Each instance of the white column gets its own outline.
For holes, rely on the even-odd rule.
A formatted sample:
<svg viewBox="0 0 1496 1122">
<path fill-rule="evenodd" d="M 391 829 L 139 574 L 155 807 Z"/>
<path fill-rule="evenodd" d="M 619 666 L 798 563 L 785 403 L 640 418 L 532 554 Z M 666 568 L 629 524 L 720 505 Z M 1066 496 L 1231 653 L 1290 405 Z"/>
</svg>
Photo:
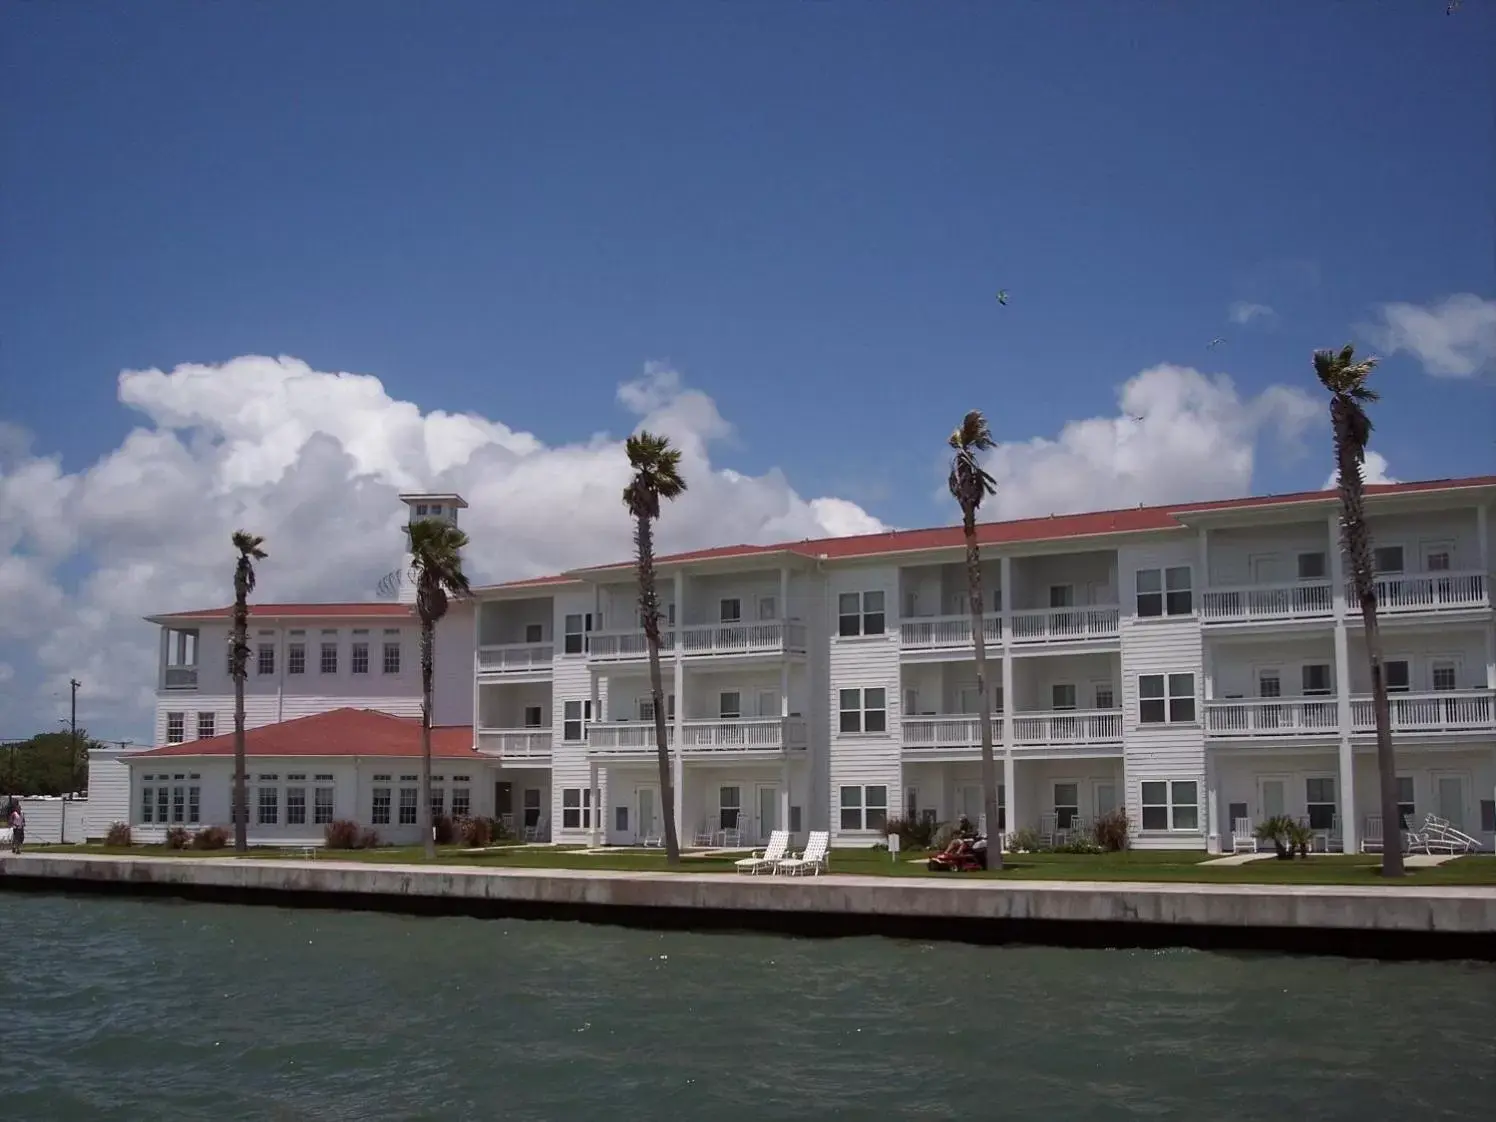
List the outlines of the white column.
<svg viewBox="0 0 1496 1122">
<path fill-rule="evenodd" d="M 787 756 L 782 765 L 781 784 L 778 796 L 778 827 L 787 831 L 790 827 L 791 785 L 791 765 Z"/>
<path fill-rule="evenodd" d="M 1199 574 L 1194 584 L 1202 591 L 1210 586 L 1208 542 L 1208 530 L 1203 525 L 1198 532 L 1198 564 Z"/>
<path fill-rule="evenodd" d="M 675 696 L 674 747 L 671 754 L 672 760 L 674 795 L 674 810 L 678 835 L 682 837 L 687 836 L 688 830 L 684 818 L 684 772 L 682 751 L 684 744 L 684 723 L 687 701 L 684 690 L 685 684 L 682 645 L 679 641 L 672 644 L 673 670 L 673 691 Z M 686 624 L 684 571 L 677 569 L 674 578 L 674 595 L 676 626 L 678 630 Z"/>
<path fill-rule="evenodd" d="M 1015 762 L 1010 752 L 1004 756 L 1003 765 L 1005 796 L 1003 811 L 1006 828 L 1005 832 L 1010 834 L 1021 826 L 1016 817 L 1018 812 L 1016 797 Z"/>
<path fill-rule="evenodd" d="M 1489 583 L 1491 576 L 1491 566 L 1488 513 L 1486 505 L 1482 504 L 1477 507 L 1477 544 L 1478 568 L 1485 581 Z M 1487 591 L 1489 597 L 1489 587 Z"/>
<path fill-rule="evenodd" d="M 1222 852 L 1221 845 L 1221 838 L 1219 798 L 1219 780 L 1217 772 L 1216 761 L 1211 750 L 1207 745 L 1204 758 L 1206 798 L 1206 820 L 1204 824 L 1207 834 L 1207 851 L 1214 854 Z"/>
<path fill-rule="evenodd" d="M 1328 517 L 1330 544 L 1328 552 L 1333 609 L 1333 632 L 1338 734 L 1338 787 L 1337 796 L 1344 849 L 1346 853 L 1359 851 L 1359 822 L 1356 811 L 1350 687 L 1348 635 L 1346 621 L 1345 580 L 1343 558 L 1339 540 L 1339 517 L 1337 513 Z"/>
<path fill-rule="evenodd" d="M 595 762 L 589 764 L 589 784 L 590 790 L 589 797 L 592 803 L 591 814 L 590 844 L 594 847 L 598 846 L 600 841 L 600 831 L 602 823 L 604 809 L 602 805 L 601 794 L 599 787 L 599 773 L 598 766 Z"/>
<path fill-rule="evenodd" d="M 1001 657 L 1001 678 L 1004 703 L 1001 724 L 1003 751 L 1004 798 L 1003 815 L 1009 834 L 1020 827 L 1016 797 L 1015 764 L 1012 753 L 1014 734 L 1013 714 L 1015 703 L 1013 686 L 1014 674 L 1013 669 L 1011 624 L 1013 603 L 1012 558 L 1004 554 L 1000 560 L 1000 581 L 1003 599 Z"/>
<path fill-rule="evenodd" d="M 1496 623 L 1488 623 L 1485 629 L 1485 667 L 1486 688 L 1490 690 L 1496 690 Z"/>
</svg>

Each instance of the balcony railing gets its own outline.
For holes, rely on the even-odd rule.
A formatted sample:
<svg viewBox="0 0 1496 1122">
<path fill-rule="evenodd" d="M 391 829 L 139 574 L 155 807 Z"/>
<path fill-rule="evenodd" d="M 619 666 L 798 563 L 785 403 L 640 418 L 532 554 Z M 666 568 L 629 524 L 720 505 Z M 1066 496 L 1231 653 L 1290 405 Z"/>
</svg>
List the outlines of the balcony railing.
<svg viewBox="0 0 1496 1122">
<path fill-rule="evenodd" d="M 552 732 L 550 728 L 492 728 L 479 726 L 479 750 L 485 752 L 495 752 L 503 757 L 519 758 L 548 757 L 552 751 Z"/>
<path fill-rule="evenodd" d="M 487 645 L 478 647 L 476 654 L 476 668 L 479 674 L 521 673 L 548 669 L 552 666 L 554 655 L 553 643 L 519 643 L 515 644 Z"/>
<path fill-rule="evenodd" d="M 1098 606 L 1011 612 L 1009 618 L 1011 641 L 1016 644 L 1033 643 L 1064 642 L 1094 639 L 1116 638 L 1119 634 L 1119 608 L 1115 606 Z"/>
<path fill-rule="evenodd" d="M 1094 711 L 1055 711 L 1014 714 L 1014 744 L 1018 746 L 1116 744 L 1122 741 L 1122 710 L 1098 710 Z M 902 738 L 904 747 L 912 749 L 980 748 L 980 718 L 972 715 L 937 715 L 902 719 Z M 993 740 L 1000 750 L 1002 739 L 1002 713 L 993 713 Z"/>
<path fill-rule="evenodd" d="M 194 666 L 166 666 L 164 676 L 164 689 L 196 689 L 198 684 L 198 668 Z"/>
<path fill-rule="evenodd" d="M 1333 611 L 1332 585 L 1327 581 L 1288 583 L 1207 589 L 1202 595 L 1201 616 L 1205 622 L 1239 622 L 1261 620 L 1307 619 L 1329 617 Z"/>
<path fill-rule="evenodd" d="M 808 742 L 808 724 L 801 718 L 769 718 L 695 719 L 683 721 L 681 750 L 687 754 L 798 750 L 805 750 Z M 634 754 L 655 750 L 657 746 L 655 726 L 651 721 L 600 722 L 589 726 L 587 732 L 588 752 L 595 755 Z M 666 725 L 667 744 L 676 745 L 675 726 L 673 720 Z"/>
<path fill-rule="evenodd" d="M 1205 703 L 1206 735 L 1239 738 L 1273 737 L 1336 734 L 1339 726 L 1338 705 L 1335 699 L 1322 697 L 1209 700 Z"/>
<path fill-rule="evenodd" d="M 678 626 L 661 632 L 661 653 L 674 653 L 677 643 L 686 658 L 765 653 L 802 653 L 806 650 L 807 634 L 803 622 L 791 620 Z M 648 657 L 647 639 L 642 630 L 592 632 L 588 638 L 588 651 L 590 659 L 602 661 L 642 660 Z"/>
<path fill-rule="evenodd" d="M 971 648 L 973 640 L 970 614 L 954 615 L 908 618 L 901 623 L 900 634 L 901 645 L 906 649 L 926 649 Z M 1002 617 L 996 613 L 983 616 L 983 633 L 988 644 L 1000 643 L 1002 639 Z"/>
<path fill-rule="evenodd" d="M 1389 697 L 1390 725 L 1393 732 L 1445 732 L 1488 731 L 1496 729 L 1496 691 L 1480 689 L 1423 693 L 1394 693 Z M 1374 701 L 1368 696 L 1358 696 L 1351 699 L 1352 728 L 1355 733 L 1375 733 Z"/>
<path fill-rule="evenodd" d="M 1489 605 L 1487 575 L 1479 572 L 1436 572 L 1426 573 L 1378 576 L 1374 581 L 1379 611 L 1388 613 L 1433 612 L 1455 609 L 1483 608 Z M 1346 594 L 1349 608 L 1354 615 L 1357 603 L 1353 587 L 1348 584 Z"/>
</svg>

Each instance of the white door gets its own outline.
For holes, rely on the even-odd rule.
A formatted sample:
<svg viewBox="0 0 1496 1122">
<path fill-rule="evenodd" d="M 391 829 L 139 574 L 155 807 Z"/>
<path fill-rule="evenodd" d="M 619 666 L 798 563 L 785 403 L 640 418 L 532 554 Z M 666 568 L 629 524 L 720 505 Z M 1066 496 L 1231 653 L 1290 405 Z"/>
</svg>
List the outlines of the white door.
<svg viewBox="0 0 1496 1122">
<path fill-rule="evenodd" d="M 1114 783 L 1096 783 L 1094 790 L 1095 812 L 1098 817 L 1108 814 L 1117 809 L 1116 792 L 1116 787 Z"/>
<path fill-rule="evenodd" d="M 982 794 L 980 785 L 969 785 L 959 788 L 958 803 L 961 814 L 968 818 L 973 825 L 978 824 L 982 811 Z"/>
<path fill-rule="evenodd" d="M 1256 585 L 1281 583 L 1285 578 L 1283 571 L 1282 560 L 1278 555 L 1258 555 L 1250 558 L 1251 583 Z"/>
<path fill-rule="evenodd" d="M 757 790 L 758 841 L 766 844 L 772 831 L 781 827 L 778 821 L 779 801 L 779 787 L 771 785 L 760 785 Z"/>
<path fill-rule="evenodd" d="M 757 694 L 757 716 L 762 717 L 779 717 L 781 713 L 780 696 L 778 690 L 759 690 Z"/>
<path fill-rule="evenodd" d="M 1287 811 L 1286 795 L 1287 789 L 1287 779 L 1280 777 L 1264 777 L 1259 779 L 1258 788 L 1260 817 L 1259 822 L 1271 818 L 1285 815 Z"/>
<path fill-rule="evenodd" d="M 1455 775 L 1442 775 L 1437 777 L 1436 786 L 1436 814 L 1448 821 L 1456 829 L 1465 830 L 1465 781 L 1463 776 Z"/>
<path fill-rule="evenodd" d="M 636 832 L 636 840 L 640 842 L 648 842 L 660 837 L 661 829 L 656 813 L 658 789 L 650 787 L 640 787 L 636 792 L 637 813 Z"/>
</svg>

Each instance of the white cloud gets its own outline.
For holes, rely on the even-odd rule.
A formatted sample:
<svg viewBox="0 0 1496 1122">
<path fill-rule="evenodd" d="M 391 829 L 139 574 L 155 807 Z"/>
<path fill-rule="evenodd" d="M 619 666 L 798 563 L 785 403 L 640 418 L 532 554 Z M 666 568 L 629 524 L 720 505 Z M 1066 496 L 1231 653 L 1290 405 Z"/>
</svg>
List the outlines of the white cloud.
<svg viewBox="0 0 1496 1122">
<path fill-rule="evenodd" d="M 998 483 L 998 492 L 983 508 L 988 520 L 1235 496 L 1250 493 L 1257 440 L 1265 434 L 1289 443 L 1299 438 L 1324 407 L 1301 389 L 1272 385 L 1256 396 L 1244 398 L 1226 375 L 1208 376 L 1192 368 L 1161 364 L 1137 374 L 1118 390 L 1118 415 L 1067 422 L 1056 438 L 1002 443 L 988 455 L 986 465 Z"/>
<path fill-rule="evenodd" d="M 1390 353 L 1405 351 L 1414 355 L 1429 374 L 1438 377 L 1470 377 L 1496 369 L 1496 299 L 1485 299 L 1471 293 L 1459 293 L 1427 306 L 1404 303 L 1386 303 L 1377 308 L 1381 321 L 1368 329 L 1378 345 Z"/>
<path fill-rule="evenodd" d="M 1371 450 L 1367 450 L 1363 461 L 1363 482 L 1369 484 L 1383 484 L 1400 482 L 1390 474 L 1388 462 L 1382 454 Z M 1338 470 L 1333 470 L 1322 485 L 1322 489 L 1329 490 L 1338 487 L 1339 475 Z"/>
<path fill-rule="evenodd" d="M 556 447 L 477 414 L 429 412 L 390 397 L 375 376 L 319 372 L 296 359 L 247 356 L 220 365 L 123 372 L 118 397 L 144 418 L 118 447 L 82 471 L 65 474 L 57 457 L 36 456 L 13 425 L 0 432 L 0 636 L 30 688 L 0 692 L 0 725 L 49 723 L 34 698 L 64 693 L 68 676 L 83 679 L 90 723 L 102 732 L 139 729 L 152 705 L 156 641 L 142 614 L 225 604 L 231 598 L 229 533 L 240 526 L 264 535 L 268 552 L 257 596 L 265 600 L 358 599 L 372 596 L 379 577 L 399 565 L 404 510 L 395 495 L 409 489 L 457 490 L 471 503 L 463 522 L 474 542 L 468 569 L 481 582 L 548 573 L 630 556 L 632 528 L 619 499 L 629 471 L 621 440 L 604 435 Z M 670 368 L 650 363 L 640 378 L 618 387 L 618 401 L 638 425 L 669 434 L 681 449 L 689 491 L 667 507 L 658 532 L 662 551 L 878 531 L 883 524 L 854 503 L 838 498 L 803 499 L 778 469 L 756 478 L 713 466 L 707 449 L 733 432 L 710 397 L 686 386 Z"/>
<path fill-rule="evenodd" d="M 1228 317 L 1233 324 L 1246 325 L 1258 319 L 1270 320 L 1276 317 L 1276 311 L 1268 305 L 1246 301 L 1235 301 L 1228 307 Z"/>
</svg>

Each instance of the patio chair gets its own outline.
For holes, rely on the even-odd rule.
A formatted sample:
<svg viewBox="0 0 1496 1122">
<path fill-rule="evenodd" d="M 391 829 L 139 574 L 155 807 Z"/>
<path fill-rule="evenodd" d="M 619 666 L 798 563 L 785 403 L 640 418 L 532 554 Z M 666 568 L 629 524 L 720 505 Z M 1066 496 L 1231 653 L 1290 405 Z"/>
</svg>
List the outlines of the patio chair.
<svg viewBox="0 0 1496 1122">
<path fill-rule="evenodd" d="M 1410 822 L 1401 830 L 1403 848 L 1405 852 L 1411 854 L 1421 852 L 1426 854 L 1433 852 L 1430 848 L 1430 833 L 1426 820 L 1423 827 L 1415 829 Z"/>
<path fill-rule="evenodd" d="M 739 859 L 734 863 L 739 874 L 755 875 L 760 872 L 774 873 L 778 865 L 786 856 L 790 836 L 788 830 L 772 830 L 768 844 L 763 850 L 754 852 L 750 857 Z"/>
<path fill-rule="evenodd" d="M 715 843 L 715 832 L 704 820 L 696 830 L 693 839 L 693 847 L 712 847 Z"/>
<path fill-rule="evenodd" d="M 1233 854 L 1243 852 L 1256 852 L 1257 846 L 1253 823 L 1250 818 L 1238 818 L 1233 821 L 1231 840 Z"/>
<path fill-rule="evenodd" d="M 1381 852 L 1383 844 L 1383 829 L 1381 815 L 1369 815 L 1365 818 L 1361 846 L 1362 852 Z"/>
<path fill-rule="evenodd" d="M 1425 852 L 1430 853 L 1438 852 L 1451 854 L 1472 852 L 1479 849 L 1479 842 L 1471 836 L 1456 828 L 1446 819 L 1431 814 L 1426 816 L 1421 832 L 1421 836 Z"/>
<path fill-rule="evenodd" d="M 811 831 L 808 837 L 807 846 L 800 856 L 783 859 L 776 864 L 775 872 L 787 875 L 818 875 L 829 870 L 829 831 Z"/>
</svg>

